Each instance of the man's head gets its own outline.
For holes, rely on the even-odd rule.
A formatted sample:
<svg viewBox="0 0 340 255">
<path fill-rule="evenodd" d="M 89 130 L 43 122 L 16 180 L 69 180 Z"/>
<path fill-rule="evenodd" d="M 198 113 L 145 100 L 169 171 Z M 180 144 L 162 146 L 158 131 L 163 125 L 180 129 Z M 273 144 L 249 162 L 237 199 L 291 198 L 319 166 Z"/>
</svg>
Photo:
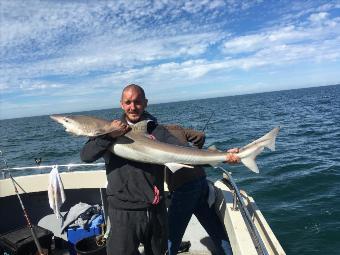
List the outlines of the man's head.
<svg viewBox="0 0 340 255">
<path fill-rule="evenodd" d="M 123 89 L 120 104 L 126 115 L 127 120 L 133 123 L 140 121 L 140 119 L 147 105 L 148 100 L 146 99 L 144 89 L 139 86 L 135 84 L 131 84 L 129 85 L 128 85 Z"/>
</svg>

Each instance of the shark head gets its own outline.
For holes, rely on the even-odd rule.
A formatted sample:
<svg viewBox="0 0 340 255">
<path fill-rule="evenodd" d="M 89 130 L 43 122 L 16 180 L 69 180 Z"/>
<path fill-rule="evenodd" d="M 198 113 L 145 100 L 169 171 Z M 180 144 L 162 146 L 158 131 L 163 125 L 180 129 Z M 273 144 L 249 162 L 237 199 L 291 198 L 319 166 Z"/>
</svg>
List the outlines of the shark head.
<svg viewBox="0 0 340 255">
<path fill-rule="evenodd" d="M 66 131 L 76 135 L 82 135 L 82 132 L 81 132 L 83 128 L 82 126 L 83 126 L 81 122 L 75 120 L 74 117 L 70 116 L 60 115 L 51 115 L 50 118 L 64 126 Z"/>
<path fill-rule="evenodd" d="M 80 136 L 94 137 L 110 133 L 115 129 L 110 126 L 110 121 L 105 120 L 90 116 L 76 115 L 68 115 L 70 116 L 62 115 L 51 115 L 50 118 L 64 126 L 66 131 L 75 135 Z"/>
</svg>

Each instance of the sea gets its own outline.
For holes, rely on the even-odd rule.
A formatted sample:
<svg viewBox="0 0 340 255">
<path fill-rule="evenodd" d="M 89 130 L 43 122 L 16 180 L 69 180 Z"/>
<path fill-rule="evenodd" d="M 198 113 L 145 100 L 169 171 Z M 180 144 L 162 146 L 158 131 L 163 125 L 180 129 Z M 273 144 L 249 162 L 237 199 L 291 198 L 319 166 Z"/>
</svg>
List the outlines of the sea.
<svg viewBox="0 0 340 255">
<path fill-rule="evenodd" d="M 253 197 L 287 254 L 340 254 L 340 89 L 340 85 L 327 86 L 253 94 L 149 105 L 147 110 L 158 118 L 159 123 L 176 123 L 186 127 L 206 131 L 206 147 L 213 145 L 222 150 L 243 146 L 266 133 L 275 127 L 280 126 L 280 132 L 277 139 L 275 152 L 265 151 L 257 157 L 260 174 L 253 173 L 242 165 L 225 165 L 226 169 L 231 172 L 239 188 L 244 190 Z M 39 116 L 5 120 L 1 120 L 0 133 L 1 137 L 0 148 L 3 157 L 0 163 L 0 168 L 5 168 L 5 159 L 9 167 L 35 166 L 35 158 L 41 158 L 44 165 L 80 163 L 79 152 L 87 138 L 76 137 L 66 133 L 62 127 L 47 116 Z M 91 115 L 107 119 L 119 119 L 121 114 L 121 109 L 106 109 L 71 114 Z M 205 168 L 209 179 L 214 180 L 220 179 L 223 173 L 213 168 Z M 35 174 L 36 170 L 12 171 L 12 176 Z"/>
</svg>

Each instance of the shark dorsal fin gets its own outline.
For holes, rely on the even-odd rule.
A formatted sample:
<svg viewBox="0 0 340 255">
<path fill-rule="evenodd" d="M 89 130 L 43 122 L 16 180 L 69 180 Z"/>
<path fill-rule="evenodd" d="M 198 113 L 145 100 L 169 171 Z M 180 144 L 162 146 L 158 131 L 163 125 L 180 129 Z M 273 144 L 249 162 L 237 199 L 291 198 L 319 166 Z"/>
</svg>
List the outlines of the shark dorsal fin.
<svg viewBox="0 0 340 255">
<path fill-rule="evenodd" d="M 220 149 L 219 151 L 215 145 L 212 145 L 207 148 L 210 152 L 211 151 L 218 152 L 216 151 L 221 152 Z"/>
<path fill-rule="evenodd" d="M 149 120 L 145 120 L 141 121 L 135 124 L 131 125 L 131 132 L 142 134 L 146 134 L 148 133 L 147 129 Z"/>
</svg>

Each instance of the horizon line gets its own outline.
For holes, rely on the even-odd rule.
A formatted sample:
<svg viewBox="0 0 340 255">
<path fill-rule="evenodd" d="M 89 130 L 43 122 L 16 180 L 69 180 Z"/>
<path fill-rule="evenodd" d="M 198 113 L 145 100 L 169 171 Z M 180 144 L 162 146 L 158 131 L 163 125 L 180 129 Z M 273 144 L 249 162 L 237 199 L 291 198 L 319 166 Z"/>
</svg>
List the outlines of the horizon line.
<svg viewBox="0 0 340 255">
<path fill-rule="evenodd" d="M 232 97 L 250 95 L 262 94 L 276 92 L 285 91 L 298 90 L 311 88 L 328 87 L 335 86 L 339 86 L 340 84 L 340 83 L 336 83 L 336 84 L 325 85 L 321 85 L 305 87 L 296 88 L 288 89 L 274 90 L 259 92 L 251 93 L 237 94 L 225 96 L 210 97 L 204 98 L 196 98 L 184 100 L 174 101 L 163 102 L 153 103 L 148 104 L 148 106 L 151 105 L 156 105 L 172 103 L 186 102 L 191 101 L 202 100 L 206 100 L 218 98 Z M 99 111 L 112 109 L 112 110 L 116 109 L 120 109 L 120 107 L 108 107 L 110 108 L 92 109 L 86 109 L 79 111 L 68 112 L 60 113 L 51 113 L 40 115 L 36 115 L 26 116 L 11 118 L 0 118 L 0 121 L 7 120 L 11 120 L 24 118 L 39 117 L 48 116 L 54 114 L 61 114 L 61 115 L 77 113 L 92 111 Z"/>
</svg>

